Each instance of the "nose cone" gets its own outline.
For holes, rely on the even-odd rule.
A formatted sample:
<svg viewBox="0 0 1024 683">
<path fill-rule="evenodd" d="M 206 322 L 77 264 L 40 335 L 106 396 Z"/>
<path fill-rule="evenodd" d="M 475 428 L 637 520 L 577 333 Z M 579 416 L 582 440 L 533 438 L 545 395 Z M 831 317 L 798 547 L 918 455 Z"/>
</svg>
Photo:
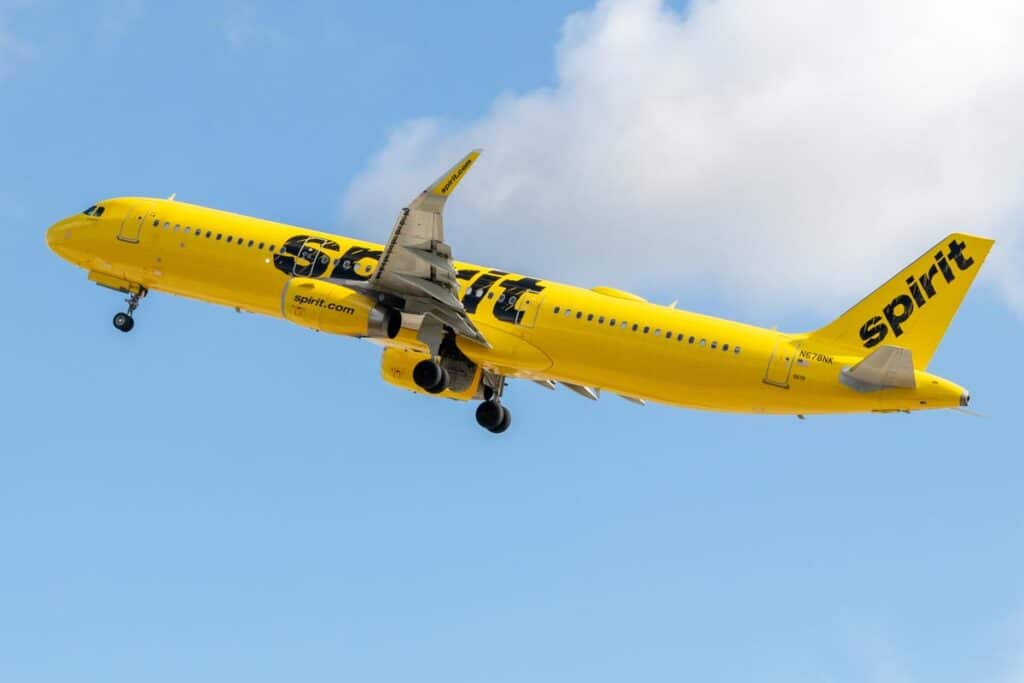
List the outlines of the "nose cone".
<svg viewBox="0 0 1024 683">
<path fill-rule="evenodd" d="M 74 230 L 75 216 L 59 221 L 46 230 L 46 240 L 50 249 L 64 258 L 68 257 L 70 242 Z"/>
<path fill-rule="evenodd" d="M 46 232 L 46 241 L 50 249 L 56 251 L 56 246 L 59 241 L 59 230 L 60 222 L 50 227 Z"/>
</svg>

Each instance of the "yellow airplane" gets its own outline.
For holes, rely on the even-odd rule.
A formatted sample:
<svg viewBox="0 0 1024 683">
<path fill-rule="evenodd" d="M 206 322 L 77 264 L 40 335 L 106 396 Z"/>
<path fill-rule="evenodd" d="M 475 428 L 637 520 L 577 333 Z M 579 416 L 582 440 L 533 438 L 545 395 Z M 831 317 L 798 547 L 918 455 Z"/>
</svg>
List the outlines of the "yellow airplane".
<svg viewBox="0 0 1024 683">
<path fill-rule="evenodd" d="M 86 270 L 94 283 L 128 294 L 127 310 L 114 316 L 114 327 L 127 333 L 134 327 L 134 312 L 149 291 L 161 291 L 276 317 L 322 332 L 370 339 L 383 347 L 381 372 L 386 382 L 417 392 L 465 401 L 477 399 L 476 421 L 493 433 L 506 431 L 512 415 L 502 402 L 507 377 L 531 380 L 554 390 L 556 383 L 594 401 L 605 391 L 639 404 L 649 401 L 707 410 L 796 415 L 859 412 L 899 412 L 967 406 L 969 395 L 964 388 L 925 371 L 943 335 L 992 246 L 992 239 L 952 233 L 844 314 L 816 332 L 789 334 L 653 304 L 631 293 L 608 287 L 587 289 L 452 260 L 452 250 L 445 240 L 442 217 L 445 201 L 480 155 L 475 149 L 401 211 L 386 244 L 381 245 L 201 207 L 169 199 L 126 197 L 105 200 L 50 227 L 47 242 L 61 257 Z"/>
</svg>

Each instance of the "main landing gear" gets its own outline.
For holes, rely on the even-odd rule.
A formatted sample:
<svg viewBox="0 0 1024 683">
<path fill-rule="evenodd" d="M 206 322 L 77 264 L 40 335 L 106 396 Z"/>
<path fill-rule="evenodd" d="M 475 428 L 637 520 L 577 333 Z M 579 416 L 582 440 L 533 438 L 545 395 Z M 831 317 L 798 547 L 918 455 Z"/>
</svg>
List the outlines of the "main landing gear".
<svg viewBox="0 0 1024 683">
<path fill-rule="evenodd" d="M 147 290 L 143 288 L 136 292 L 130 294 L 126 301 L 129 309 L 125 312 L 119 312 L 113 318 L 113 323 L 114 327 L 121 331 L 126 333 L 131 331 L 134 327 L 133 313 L 138 307 L 142 298 L 146 295 Z"/>
<path fill-rule="evenodd" d="M 498 434 L 507 430 L 511 423 L 511 414 L 510 410 L 495 399 L 489 399 L 482 402 L 478 407 L 476 411 L 476 418 L 479 425 L 484 428 L 493 433 Z"/>
<path fill-rule="evenodd" d="M 485 373 L 483 390 L 484 400 L 476 409 L 476 419 L 479 425 L 491 432 L 497 434 L 506 431 L 511 423 L 511 411 L 501 403 L 501 396 L 505 381 L 503 377 L 489 373 Z M 431 394 L 439 394 L 449 387 L 451 379 L 447 370 L 439 363 L 432 359 L 424 359 L 413 368 L 413 380 L 418 387 Z"/>
<path fill-rule="evenodd" d="M 495 434 L 500 434 L 507 430 L 511 423 L 511 411 L 501 403 L 501 398 L 505 384 L 504 376 L 489 375 L 488 377 L 498 388 L 493 388 L 490 383 L 484 385 L 484 400 L 478 407 L 476 411 L 476 420 L 480 426 Z"/>
<path fill-rule="evenodd" d="M 439 394 L 445 390 L 449 385 L 450 381 L 450 377 L 447 371 L 440 364 L 433 360 L 423 360 L 416 365 L 413 370 L 413 379 L 417 386 L 429 393 L 434 394 Z"/>
</svg>

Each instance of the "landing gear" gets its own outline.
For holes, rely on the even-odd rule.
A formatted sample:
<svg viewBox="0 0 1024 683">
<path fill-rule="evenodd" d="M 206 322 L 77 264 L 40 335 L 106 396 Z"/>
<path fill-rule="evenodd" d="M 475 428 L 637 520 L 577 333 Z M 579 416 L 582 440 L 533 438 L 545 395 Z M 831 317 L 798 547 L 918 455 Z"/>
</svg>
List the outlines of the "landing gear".
<svg viewBox="0 0 1024 683">
<path fill-rule="evenodd" d="M 134 319 L 128 314 L 119 312 L 114 316 L 113 321 L 114 327 L 123 332 L 130 332 L 134 326 Z"/>
<path fill-rule="evenodd" d="M 130 294 L 126 301 L 128 308 L 127 312 L 117 313 L 113 318 L 113 324 L 115 328 L 125 333 L 129 332 L 133 329 L 134 325 L 133 313 L 138 307 L 141 300 L 146 294 L 147 290 L 143 288 L 136 292 Z"/>
<path fill-rule="evenodd" d="M 501 433 L 507 430 L 511 423 L 511 411 L 496 400 L 485 400 L 478 407 L 476 411 L 476 418 L 479 425 L 491 432 L 496 434 Z"/>
<path fill-rule="evenodd" d="M 485 373 L 483 391 L 484 400 L 478 407 L 476 411 L 476 420 L 480 426 L 495 434 L 502 433 L 508 429 L 511 423 L 511 411 L 501 403 L 501 399 L 505 384 L 505 377 L 492 373 Z"/>
<path fill-rule="evenodd" d="M 439 364 L 433 360 L 423 360 L 416 365 L 413 370 L 413 379 L 417 386 L 429 393 L 434 394 L 438 394 L 444 391 L 449 385 L 450 381 L 450 377 L 447 371 Z"/>
</svg>

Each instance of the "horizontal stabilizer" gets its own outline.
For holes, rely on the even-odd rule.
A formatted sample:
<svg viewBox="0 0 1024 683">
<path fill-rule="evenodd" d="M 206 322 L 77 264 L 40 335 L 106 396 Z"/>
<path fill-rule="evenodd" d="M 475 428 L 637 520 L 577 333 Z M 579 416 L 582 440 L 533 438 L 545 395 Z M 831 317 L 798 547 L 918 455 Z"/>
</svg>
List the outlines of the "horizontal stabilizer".
<svg viewBox="0 0 1024 683">
<path fill-rule="evenodd" d="M 915 388 L 915 379 L 913 361 L 911 351 L 907 349 L 893 346 L 881 346 L 854 366 L 842 369 L 840 379 L 842 383 L 857 391 L 867 392 L 890 388 Z"/>
</svg>

